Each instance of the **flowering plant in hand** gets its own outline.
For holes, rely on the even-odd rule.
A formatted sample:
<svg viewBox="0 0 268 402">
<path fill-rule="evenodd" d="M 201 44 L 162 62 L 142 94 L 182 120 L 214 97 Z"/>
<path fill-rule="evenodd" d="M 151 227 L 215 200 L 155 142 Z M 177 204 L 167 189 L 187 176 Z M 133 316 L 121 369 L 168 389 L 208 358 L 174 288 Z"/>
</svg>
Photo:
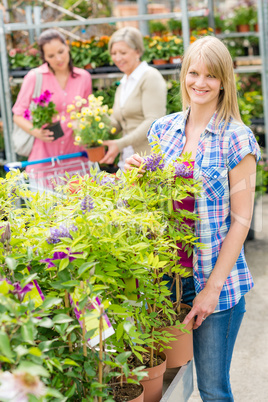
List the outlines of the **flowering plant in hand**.
<svg viewBox="0 0 268 402">
<path fill-rule="evenodd" d="M 103 141 L 109 139 L 111 134 L 115 133 L 116 129 L 111 124 L 109 116 L 113 113 L 113 110 L 108 108 L 108 106 L 102 104 L 103 98 L 102 96 L 96 97 L 91 94 L 88 99 L 84 99 L 79 96 L 76 96 L 74 102 L 67 107 L 67 111 L 70 115 L 70 122 L 66 125 L 73 130 L 76 145 L 81 145 L 87 148 L 97 147 L 102 145 Z"/>
<path fill-rule="evenodd" d="M 26 109 L 24 113 L 24 118 L 28 120 L 32 120 L 33 128 L 37 128 L 39 129 L 46 125 L 53 123 L 53 118 L 59 113 L 56 109 L 55 103 L 51 101 L 52 94 L 49 90 L 45 90 L 40 96 L 32 99 L 32 100 L 35 105 L 31 109 L 33 110 Z"/>
</svg>

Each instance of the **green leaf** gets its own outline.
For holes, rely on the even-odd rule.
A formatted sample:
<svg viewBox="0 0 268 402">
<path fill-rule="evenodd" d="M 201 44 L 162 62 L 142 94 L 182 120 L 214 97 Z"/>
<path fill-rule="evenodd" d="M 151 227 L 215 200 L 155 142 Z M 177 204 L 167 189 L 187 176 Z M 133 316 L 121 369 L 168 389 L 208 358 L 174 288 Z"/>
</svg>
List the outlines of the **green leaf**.
<svg viewBox="0 0 268 402">
<path fill-rule="evenodd" d="M 82 264 L 78 270 L 78 277 L 79 277 L 88 270 L 94 266 L 95 266 L 96 262 L 94 260 L 93 262 L 89 262 Z"/>
<path fill-rule="evenodd" d="M 28 343 L 32 344 L 34 340 L 34 326 L 32 321 L 28 321 L 28 322 L 24 324 L 21 328 L 21 334 L 24 341 Z"/>
<path fill-rule="evenodd" d="M 51 328 L 54 324 L 52 320 L 48 317 L 44 317 L 43 319 L 39 320 L 36 322 L 37 326 L 38 326 L 46 328 Z"/>
<path fill-rule="evenodd" d="M 13 271 L 14 270 L 15 270 L 18 264 L 17 260 L 13 259 L 15 258 L 7 257 L 5 260 L 6 263 L 9 269 Z"/>
<path fill-rule="evenodd" d="M 24 278 L 21 282 L 21 286 L 22 288 L 27 285 L 27 284 L 31 282 L 38 276 L 37 273 L 33 273 L 35 274 L 32 274 Z"/>
<path fill-rule="evenodd" d="M 28 352 L 33 355 L 39 357 L 43 356 L 42 355 L 42 353 L 38 347 L 31 347 Z"/>
<path fill-rule="evenodd" d="M 128 358 L 130 357 L 132 353 L 131 351 L 126 351 L 128 352 L 123 352 L 119 354 L 116 356 L 116 360 L 121 364 L 122 364 L 126 363 Z"/>
<path fill-rule="evenodd" d="M 69 264 L 69 259 L 67 258 L 63 258 L 60 263 L 59 267 L 59 271 L 61 271 L 65 269 Z"/>
<path fill-rule="evenodd" d="M 51 297 L 53 298 L 47 297 L 44 301 L 42 305 L 41 304 L 40 308 L 46 310 L 44 309 L 48 309 L 52 307 L 61 303 L 62 301 L 62 299 L 61 298 Z"/>
<path fill-rule="evenodd" d="M 69 387 L 69 389 L 65 394 L 66 397 L 69 398 L 73 396 L 75 392 L 76 388 L 76 383 L 74 383 L 70 389 Z"/>
<path fill-rule="evenodd" d="M 69 316 L 65 314 L 59 314 L 53 317 L 53 323 L 56 324 L 61 324 L 71 322 L 74 320 Z"/>
<path fill-rule="evenodd" d="M 123 329 L 123 324 L 121 321 L 117 327 L 116 332 L 116 337 L 117 341 L 123 336 L 124 328 Z"/>
<path fill-rule="evenodd" d="M 77 366 L 80 367 L 76 362 L 68 358 L 66 358 L 63 362 L 62 364 L 65 365 Z"/>
<path fill-rule="evenodd" d="M 48 372 L 44 367 L 31 362 L 27 360 L 28 361 L 21 361 L 18 367 L 18 370 L 24 371 L 35 376 L 37 375 L 38 376 L 48 377 L 50 376 Z"/>
<path fill-rule="evenodd" d="M 9 357 L 7 358 L 12 359 L 14 354 L 13 353 L 10 346 L 10 343 L 8 335 L 5 332 L 1 331 L 0 332 L 0 350 L 4 356 Z"/>
</svg>

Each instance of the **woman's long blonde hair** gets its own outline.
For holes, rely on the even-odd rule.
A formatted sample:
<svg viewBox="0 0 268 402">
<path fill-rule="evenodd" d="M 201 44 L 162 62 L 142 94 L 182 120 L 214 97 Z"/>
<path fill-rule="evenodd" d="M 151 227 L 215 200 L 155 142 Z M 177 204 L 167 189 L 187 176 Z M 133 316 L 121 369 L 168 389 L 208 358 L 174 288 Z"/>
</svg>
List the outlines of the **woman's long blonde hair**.
<svg viewBox="0 0 268 402">
<path fill-rule="evenodd" d="M 222 122 L 224 122 L 224 128 L 232 118 L 241 123 L 242 121 L 239 110 L 237 96 L 235 78 L 233 68 L 233 62 L 230 53 L 224 44 L 217 38 L 211 36 L 207 36 L 197 40 L 189 46 L 184 56 L 182 66 L 180 77 L 182 101 L 183 101 L 183 110 L 185 111 L 190 106 L 190 98 L 186 89 L 185 79 L 190 65 L 199 60 L 203 61 L 206 65 L 209 72 L 221 81 L 221 88 L 217 106 L 217 115 L 216 124 L 218 125 Z"/>
</svg>

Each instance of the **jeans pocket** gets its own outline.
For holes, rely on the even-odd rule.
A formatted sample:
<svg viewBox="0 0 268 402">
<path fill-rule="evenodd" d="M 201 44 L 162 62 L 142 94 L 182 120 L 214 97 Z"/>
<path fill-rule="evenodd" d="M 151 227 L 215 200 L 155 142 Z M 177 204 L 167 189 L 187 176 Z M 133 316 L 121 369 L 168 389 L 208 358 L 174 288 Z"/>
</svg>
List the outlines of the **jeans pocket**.
<svg viewBox="0 0 268 402">
<path fill-rule="evenodd" d="M 202 168 L 202 176 L 203 186 L 205 193 L 210 200 L 213 201 L 217 199 L 218 198 L 223 196 L 228 183 L 228 173 L 226 167 L 209 166 L 209 167 Z"/>
</svg>

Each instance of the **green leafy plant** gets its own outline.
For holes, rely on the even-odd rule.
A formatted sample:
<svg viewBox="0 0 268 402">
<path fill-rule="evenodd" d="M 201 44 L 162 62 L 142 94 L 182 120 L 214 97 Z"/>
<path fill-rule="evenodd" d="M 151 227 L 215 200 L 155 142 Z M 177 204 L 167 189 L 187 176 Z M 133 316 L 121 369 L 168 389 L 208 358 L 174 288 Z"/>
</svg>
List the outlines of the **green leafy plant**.
<svg viewBox="0 0 268 402">
<path fill-rule="evenodd" d="M 27 46 L 23 48 L 13 48 L 8 52 L 9 61 L 11 69 L 24 68 L 30 69 L 33 68 L 40 66 L 42 63 L 39 50 L 38 50 L 36 45 L 31 45 L 33 46 Z"/>
<path fill-rule="evenodd" d="M 249 25 L 251 20 L 253 19 L 254 13 L 254 7 L 252 6 L 248 6 L 244 5 L 246 6 L 241 6 L 234 9 L 233 23 L 237 26 L 242 25 Z"/>
<path fill-rule="evenodd" d="M 52 92 L 46 90 L 38 97 L 32 99 L 36 106 L 31 109 L 33 110 L 26 109 L 24 112 L 24 118 L 28 120 L 32 120 L 33 128 L 41 128 L 46 125 L 51 124 L 58 113 L 56 109 L 55 103 L 51 101 Z"/>
<path fill-rule="evenodd" d="M 167 25 L 169 29 L 169 31 L 170 31 L 175 34 L 175 33 L 177 34 L 181 33 L 182 26 L 182 22 L 180 20 L 170 19 L 167 21 Z"/>
<path fill-rule="evenodd" d="M 162 22 L 158 20 L 150 20 L 149 23 L 149 30 L 151 34 L 157 33 L 155 34 L 163 33 L 167 31 L 167 26 Z"/>
</svg>

